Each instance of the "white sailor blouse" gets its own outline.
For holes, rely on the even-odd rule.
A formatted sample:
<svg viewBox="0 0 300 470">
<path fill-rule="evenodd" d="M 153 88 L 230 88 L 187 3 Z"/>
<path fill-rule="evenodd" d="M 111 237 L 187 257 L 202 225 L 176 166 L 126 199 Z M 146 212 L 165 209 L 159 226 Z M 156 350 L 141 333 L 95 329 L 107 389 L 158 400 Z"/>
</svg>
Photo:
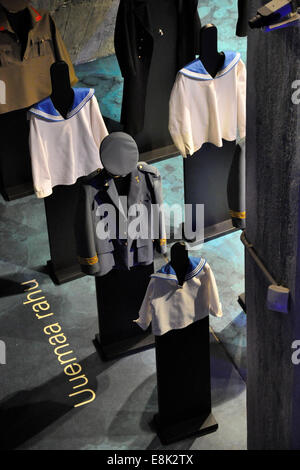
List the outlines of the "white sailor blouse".
<svg viewBox="0 0 300 470">
<path fill-rule="evenodd" d="M 225 50 L 225 60 L 222 68 L 214 78 L 207 72 L 203 64 L 198 58 L 180 70 L 177 75 L 176 80 L 171 93 L 169 105 L 169 131 L 175 144 L 183 156 L 191 155 L 201 148 L 205 142 L 209 142 L 219 147 L 223 145 L 222 139 L 232 141 L 236 139 L 238 128 L 240 138 L 245 137 L 246 117 L 246 69 L 239 53 Z"/>
<path fill-rule="evenodd" d="M 159 336 L 164 334 L 171 330 L 183 328 L 198 320 L 202 319 L 210 314 L 218 317 L 222 317 L 222 308 L 214 275 L 209 265 L 205 259 L 201 258 L 189 257 L 189 268 L 187 272 L 183 286 L 179 286 L 176 274 L 170 263 L 166 264 L 156 273 L 152 275 L 146 293 L 144 300 L 139 313 L 139 318 L 135 321 L 142 329 L 146 330 L 152 321 L 152 330 L 153 334 Z"/>
<path fill-rule="evenodd" d="M 74 88 L 74 101 L 71 109 L 68 113 L 66 119 L 56 110 L 50 97 L 39 102 L 29 110 L 30 128 L 30 135 L 29 139 L 33 182 L 35 192 L 38 198 L 43 198 L 50 195 L 54 186 L 59 185 L 70 185 L 75 183 L 78 178 L 89 174 L 102 166 L 99 154 L 100 143 L 108 133 L 101 114 L 97 100 L 94 94 L 94 89 L 82 88 Z"/>
</svg>

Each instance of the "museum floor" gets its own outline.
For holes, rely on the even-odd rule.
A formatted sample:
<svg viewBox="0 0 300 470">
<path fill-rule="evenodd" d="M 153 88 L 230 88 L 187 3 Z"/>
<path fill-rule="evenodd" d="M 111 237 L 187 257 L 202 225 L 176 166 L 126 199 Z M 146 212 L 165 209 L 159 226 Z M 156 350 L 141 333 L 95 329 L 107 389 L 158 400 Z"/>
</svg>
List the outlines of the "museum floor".
<svg viewBox="0 0 300 470">
<path fill-rule="evenodd" d="M 45 268 L 49 253 L 44 203 L 33 195 L 25 198 L 7 203 L 0 198 L 0 339 L 5 342 L 7 350 L 6 365 L 0 365 L 1 388 L 0 395 L 1 448 L 34 449 L 103 449 L 107 450 L 176 449 L 246 449 L 246 317 L 237 303 L 237 296 L 244 291 L 244 261 L 239 231 L 204 244 L 197 253 L 207 258 L 215 273 L 224 313 L 223 319 L 211 318 L 211 364 L 213 413 L 219 425 L 218 432 L 199 438 L 191 438 L 164 448 L 149 425 L 157 409 L 155 363 L 154 349 L 106 363 L 101 360 L 93 344 L 98 325 L 94 278 L 86 277 L 56 287 L 47 274 Z M 36 280 L 42 295 L 50 303 L 53 316 L 64 334 L 96 397 L 92 403 L 75 408 L 70 397 L 70 383 L 43 330 L 43 322 L 37 318 L 26 300 L 23 282 Z M 78 86 L 95 87 L 103 115 L 119 119 L 122 90 L 122 81 L 114 55 L 105 59 L 77 66 L 76 71 L 80 79 Z M 237 0 L 224 0 L 221 8 L 217 2 L 202 1 L 199 11 L 203 23 L 212 22 L 218 26 L 220 49 L 235 49 L 240 51 L 245 60 L 246 40 L 234 38 Z M 162 175 L 165 202 L 183 202 L 182 158 L 178 157 L 156 164 Z"/>
<path fill-rule="evenodd" d="M 1 365 L 0 416 L 2 432 L 1 447 L 25 449 L 155 449 L 163 448 L 148 424 L 157 409 L 156 396 L 155 351 L 151 350 L 110 362 L 101 362 L 92 341 L 98 328 L 94 278 L 85 277 L 61 286 L 55 286 L 44 271 L 44 266 L 49 256 L 49 252 L 43 201 L 31 196 L 8 204 L 1 201 L 0 228 L 1 232 L 0 263 L 1 272 L 0 291 L 0 339 L 6 342 L 7 352 L 6 365 Z M 246 318 L 236 301 L 238 294 L 243 291 L 243 251 L 238 232 L 202 245 L 201 254 L 207 258 L 215 273 L 225 316 L 221 319 L 211 318 L 211 324 L 216 336 L 211 335 L 212 396 L 214 415 L 219 424 L 219 429 L 216 433 L 200 438 L 191 438 L 169 447 L 173 449 L 246 449 L 245 360 L 246 351 L 245 328 Z M 43 330 L 44 323 L 35 316 L 30 304 L 23 304 L 27 301 L 22 282 L 33 280 L 38 281 L 40 293 L 48 301 L 55 319 L 52 323 L 58 323 L 89 382 L 89 387 L 96 392 L 96 398 L 92 403 L 76 408 L 71 398 L 72 388 Z"/>
</svg>

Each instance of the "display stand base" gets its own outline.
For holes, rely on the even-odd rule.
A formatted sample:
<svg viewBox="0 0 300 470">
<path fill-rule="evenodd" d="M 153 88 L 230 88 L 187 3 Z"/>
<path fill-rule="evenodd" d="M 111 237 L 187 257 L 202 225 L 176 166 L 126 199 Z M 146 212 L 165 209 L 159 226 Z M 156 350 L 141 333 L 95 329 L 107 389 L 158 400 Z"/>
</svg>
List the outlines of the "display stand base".
<svg viewBox="0 0 300 470">
<path fill-rule="evenodd" d="M 204 231 L 205 242 L 212 240 L 217 238 L 234 232 L 239 229 L 232 226 L 232 221 L 233 220 L 229 219 L 211 226 L 206 227 Z"/>
<path fill-rule="evenodd" d="M 10 201 L 11 201 L 31 195 L 35 194 L 34 193 L 32 182 L 22 184 L 18 185 L 9 187 L 7 187 L 4 189 L 2 189 L 2 193 L 5 200 Z"/>
<path fill-rule="evenodd" d="M 166 145 L 168 146 L 160 147 L 158 148 L 153 150 L 141 153 L 140 154 L 140 161 L 143 161 L 149 163 L 149 164 L 154 163 L 170 158 L 180 155 L 180 153 L 176 147 L 175 145 Z"/>
<path fill-rule="evenodd" d="M 154 270 L 153 263 L 145 266 L 140 265 L 134 267 L 129 270 L 112 270 L 104 276 L 95 277 L 99 325 L 99 332 L 96 336 L 95 342 L 102 359 L 108 360 L 123 356 L 134 354 L 147 349 L 154 347 L 155 340 L 149 327 L 146 332 L 142 330 L 135 321 L 139 316 L 139 311 L 145 296 L 146 291 L 152 274 Z"/>
<path fill-rule="evenodd" d="M 77 257 L 77 251 L 74 226 L 77 202 L 81 183 L 81 179 L 78 179 L 76 183 L 72 185 L 60 185 L 53 188 L 53 193 L 44 199 L 51 260 L 48 263 L 49 273 L 55 284 L 62 284 L 79 278 L 83 276 Z"/>
<path fill-rule="evenodd" d="M 162 424 L 159 416 L 157 413 L 154 417 L 153 424 L 156 430 L 158 436 L 160 440 L 163 445 L 167 445 L 184 439 L 192 436 L 199 437 L 217 431 L 218 425 L 212 413 L 210 413 L 207 417 L 203 418 L 195 418 L 191 420 L 168 425 L 166 424 Z M 173 411 L 176 413 L 176 410 Z"/>
<path fill-rule="evenodd" d="M 78 279 L 86 275 L 81 271 L 79 264 L 65 268 L 58 269 L 56 268 L 51 260 L 50 259 L 47 263 L 48 272 L 52 280 L 55 284 L 60 285 L 73 280 Z"/>
<path fill-rule="evenodd" d="M 119 357 L 135 354 L 154 347 L 155 343 L 154 336 L 149 333 L 142 336 L 129 338 L 112 344 L 106 345 L 101 344 L 99 333 L 95 336 L 94 343 L 102 359 L 102 360 L 106 361 L 118 358 Z"/>
<path fill-rule="evenodd" d="M 232 222 L 231 219 L 229 219 L 211 226 L 205 227 L 204 232 L 204 240 L 190 240 L 184 237 L 184 226 L 182 226 L 182 228 L 181 232 L 183 235 L 183 240 L 187 242 L 192 246 L 195 246 L 201 243 L 210 241 L 219 237 L 227 235 L 234 232 L 239 229 L 232 226 Z M 175 240 L 171 240 L 169 241 L 173 241 Z"/>
<path fill-rule="evenodd" d="M 246 308 L 245 297 L 245 293 L 241 294 L 240 294 L 238 298 L 238 302 L 241 307 L 246 314 Z"/>
</svg>

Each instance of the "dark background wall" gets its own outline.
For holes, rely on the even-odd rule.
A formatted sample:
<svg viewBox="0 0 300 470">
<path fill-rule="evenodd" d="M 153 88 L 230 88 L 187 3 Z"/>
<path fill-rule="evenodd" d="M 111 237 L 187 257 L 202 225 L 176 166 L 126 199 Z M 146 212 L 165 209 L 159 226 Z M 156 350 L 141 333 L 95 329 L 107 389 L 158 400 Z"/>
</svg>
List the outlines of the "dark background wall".
<svg viewBox="0 0 300 470">
<path fill-rule="evenodd" d="M 299 219 L 300 151 L 300 105 L 292 102 L 293 82 L 300 79 L 300 30 L 296 26 L 268 33 L 257 30 L 249 32 L 247 66 L 248 74 L 247 105 L 247 223 L 246 234 L 259 256 L 278 283 L 290 288 L 291 292 L 290 312 L 286 314 L 269 311 L 266 306 L 267 284 L 261 272 L 250 258 L 246 256 L 247 346 L 248 366 L 247 393 L 248 433 L 248 449 L 300 449 L 300 365 L 293 365 L 291 358 L 293 340 L 300 339 L 300 302 Z M 265 1 L 261 0 L 251 0 L 251 17 Z"/>
<path fill-rule="evenodd" d="M 80 63 L 87 62 L 96 58 L 106 56 L 114 53 L 113 38 L 115 22 L 119 0 L 32 0 L 32 4 L 36 7 L 45 9 L 51 12 L 62 35 L 74 63 Z"/>
</svg>

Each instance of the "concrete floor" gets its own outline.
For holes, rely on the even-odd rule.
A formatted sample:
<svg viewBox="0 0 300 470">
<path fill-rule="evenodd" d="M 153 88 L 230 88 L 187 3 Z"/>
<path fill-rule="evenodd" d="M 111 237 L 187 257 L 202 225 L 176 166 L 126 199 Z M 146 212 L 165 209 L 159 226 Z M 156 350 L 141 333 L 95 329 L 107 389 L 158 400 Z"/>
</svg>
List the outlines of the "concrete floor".
<svg viewBox="0 0 300 470">
<path fill-rule="evenodd" d="M 157 409 L 155 363 L 154 349 L 110 362 L 101 362 L 92 341 L 98 328 L 94 278 L 85 277 L 61 286 L 55 286 L 45 271 L 45 263 L 50 258 L 43 201 L 32 196 L 8 203 L 0 199 L 0 339 L 5 342 L 7 350 L 6 365 L 0 365 L 1 386 L 0 393 L 0 418 L 2 434 L 0 447 L 24 449 L 100 449 L 119 450 L 164 449 L 149 424 Z M 168 447 L 174 449 L 246 449 L 246 404 L 245 389 L 246 367 L 246 317 L 237 303 L 237 297 L 243 290 L 243 251 L 239 231 L 200 246 L 198 253 L 206 257 L 215 273 L 224 312 L 223 319 L 210 318 L 214 333 L 211 337 L 211 365 L 213 413 L 219 424 L 218 432 L 199 438 L 191 438 Z M 74 400 L 68 396 L 72 392 L 72 388 L 43 330 L 46 323 L 37 319 L 29 304 L 25 305 L 26 297 L 22 283 L 33 279 L 37 281 L 53 312 L 54 322 L 58 322 L 89 382 L 89 387 L 96 392 L 96 399 L 89 404 L 74 409 Z M 118 120 L 122 93 L 122 82 L 115 58 L 111 57 L 77 67 L 80 85 L 95 87 L 103 114 Z M 216 1 L 201 1 L 199 9 L 202 23 L 212 22 L 218 26 L 220 49 L 237 49 L 245 56 L 246 40 L 235 38 L 236 0 L 224 0 L 221 8 Z M 183 202 L 183 177 L 181 156 L 156 164 L 162 175 L 165 201 L 170 204 Z"/>
</svg>

